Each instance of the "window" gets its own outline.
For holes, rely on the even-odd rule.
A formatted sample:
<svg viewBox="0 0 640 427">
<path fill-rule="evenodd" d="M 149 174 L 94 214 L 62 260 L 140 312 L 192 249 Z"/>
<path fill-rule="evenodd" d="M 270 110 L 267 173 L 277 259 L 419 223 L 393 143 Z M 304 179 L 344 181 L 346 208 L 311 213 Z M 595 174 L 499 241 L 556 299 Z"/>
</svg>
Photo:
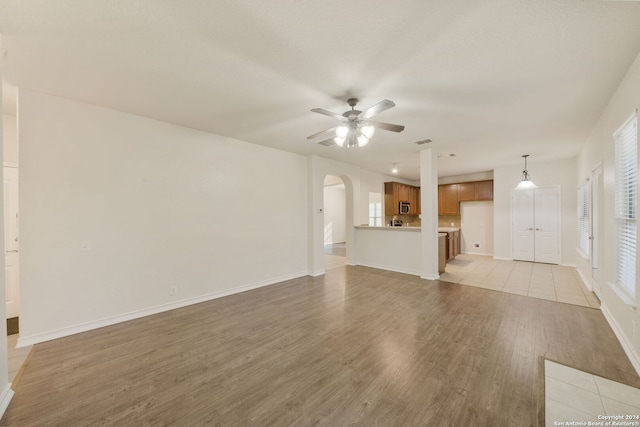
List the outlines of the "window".
<svg viewBox="0 0 640 427">
<path fill-rule="evenodd" d="M 369 192 L 369 226 L 382 226 L 382 193 Z"/>
<path fill-rule="evenodd" d="M 589 208 L 590 204 L 589 189 L 589 182 L 587 181 L 578 188 L 578 231 L 579 241 L 578 250 L 584 258 L 589 259 L 590 249 L 590 223 Z"/>
<path fill-rule="evenodd" d="M 638 172 L 637 163 L 637 139 L 638 135 L 637 122 L 637 115 L 635 115 L 614 134 L 615 144 L 615 182 L 614 186 L 615 196 L 615 212 L 616 264 L 616 285 L 628 295 L 635 298 L 636 290 L 636 225 Z"/>
</svg>

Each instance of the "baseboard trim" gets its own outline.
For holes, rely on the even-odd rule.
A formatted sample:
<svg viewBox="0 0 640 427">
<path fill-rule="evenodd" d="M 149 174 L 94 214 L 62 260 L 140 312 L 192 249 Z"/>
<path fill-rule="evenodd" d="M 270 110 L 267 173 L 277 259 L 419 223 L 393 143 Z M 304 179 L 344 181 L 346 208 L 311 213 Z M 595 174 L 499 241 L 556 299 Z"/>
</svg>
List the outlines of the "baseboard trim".
<svg viewBox="0 0 640 427">
<path fill-rule="evenodd" d="M 640 356 L 634 349 L 631 343 L 627 337 L 619 326 L 615 319 L 604 303 L 601 303 L 601 310 L 605 318 L 609 324 L 613 331 L 634 368 L 640 376 Z"/>
<path fill-rule="evenodd" d="M 7 383 L 5 387 L 0 396 L 0 418 L 3 416 L 11 401 L 13 396 L 14 396 L 14 392 L 11 387 L 11 383 Z"/>
<path fill-rule="evenodd" d="M 587 278 L 579 268 L 575 267 L 574 267 L 582 281 L 588 289 L 592 292 L 594 291 L 592 281 Z"/>
<path fill-rule="evenodd" d="M 494 260 L 498 260 L 513 261 L 513 258 L 498 257 L 494 256 L 493 257 Z"/>
<path fill-rule="evenodd" d="M 358 262 L 355 265 L 385 270 L 390 271 L 418 276 L 421 276 L 422 273 L 411 270 L 394 267 L 389 266 L 375 263 Z"/>
<path fill-rule="evenodd" d="M 438 274 L 434 275 L 420 275 L 421 280 L 422 279 L 429 280 L 438 280 L 440 279 L 440 275 Z"/>
<path fill-rule="evenodd" d="M 174 302 L 160 305 L 127 313 L 80 324 L 55 330 L 27 336 L 19 336 L 16 348 L 24 347 L 47 341 L 112 325 L 176 309 L 251 290 L 263 287 L 309 275 L 307 271 L 270 279 L 241 286 L 196 297 L 189 298 Z"/>
<path fill-rule="evenodd" d="M 460 252 L 463 254 L 473 255 L 484 256 L 488 256 L 493 257 L 493 254 L 491 253 L 480 253 L 464 251 L 465 252 Z"/>
</svg>

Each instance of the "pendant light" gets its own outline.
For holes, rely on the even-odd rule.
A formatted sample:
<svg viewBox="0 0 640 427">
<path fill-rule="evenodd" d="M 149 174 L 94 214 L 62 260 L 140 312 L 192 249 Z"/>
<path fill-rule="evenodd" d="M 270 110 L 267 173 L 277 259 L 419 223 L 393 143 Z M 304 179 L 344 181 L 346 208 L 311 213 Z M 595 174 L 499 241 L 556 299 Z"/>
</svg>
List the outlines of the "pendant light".
<svg viewBox="0 0 640 427">
<path fill-rule="evenodd" d="M 526 154 L 528 155 L 523 155 L 525 161 L 524 170 L 523 169 L 521 180 L 519 184 L 517 185 L 516 190 L 532 189 L 537 187 L 536 186 L 531 179 L 527 170 L 527 157 L 530 155 Z"/>
</svg>

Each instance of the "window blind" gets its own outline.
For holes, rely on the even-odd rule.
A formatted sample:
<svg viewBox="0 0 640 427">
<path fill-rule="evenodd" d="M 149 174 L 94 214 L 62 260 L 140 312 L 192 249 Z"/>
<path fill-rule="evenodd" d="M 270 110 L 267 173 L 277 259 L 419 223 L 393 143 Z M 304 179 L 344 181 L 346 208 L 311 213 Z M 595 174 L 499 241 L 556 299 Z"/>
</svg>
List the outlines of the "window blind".
<svg viewBox="0 0 640 427">
<path fill-rule="evenodd" d="M 635 297 L 636 289 L 636 223 L 637 201 L 638 170 L 637 165 L 637 139 L 638 135 L 637 116 L 633 116 L 614 136 L 615 142 L 615 202 L 614 206 L 615 212 L 617 261 L 616 266 L 616 284 L 631 296 Z"/>
<path fill-rule="evenodd" d="M 589 183 L 588 181 L 579 187 L 578 192 L 578 214 L 579 250 L 587 257 L 589 257 L 590 249 L 590 221 L 589 212 L 590 202 Z"/>
</svg>

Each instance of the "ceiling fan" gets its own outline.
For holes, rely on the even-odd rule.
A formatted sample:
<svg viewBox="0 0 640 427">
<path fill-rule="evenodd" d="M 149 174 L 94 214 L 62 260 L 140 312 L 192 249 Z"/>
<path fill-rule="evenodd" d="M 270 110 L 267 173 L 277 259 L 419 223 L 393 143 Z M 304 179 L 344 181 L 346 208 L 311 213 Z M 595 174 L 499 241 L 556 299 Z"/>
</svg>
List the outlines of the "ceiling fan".
<svg viewBox="0 0 640 427">
<path fill-rule="evenodd" d="M 395 103 L 389 100 L 384 100 L 363 111 L 356 110 L 355 107 L 358 102 L 358 98 L 349 98 L 347 102 L 352 109 L 340 114 L 339 114 L 320 108 L 315 108 L 310 111 L 338 119 L 340 123 L 336 126 L 306 137 L 310 140 L 333 133 L 335 136 L 316 142 L 319 144 L 327 146 L 336 145 L 349 147 L 362 147 L 366 146 L 374 133 L 376 128 L 394 132 L 402 132 L 405 126 L 380 122 L 369 120 L 374 116 L 382 112 L 395 106 Z"/>
</svg>

